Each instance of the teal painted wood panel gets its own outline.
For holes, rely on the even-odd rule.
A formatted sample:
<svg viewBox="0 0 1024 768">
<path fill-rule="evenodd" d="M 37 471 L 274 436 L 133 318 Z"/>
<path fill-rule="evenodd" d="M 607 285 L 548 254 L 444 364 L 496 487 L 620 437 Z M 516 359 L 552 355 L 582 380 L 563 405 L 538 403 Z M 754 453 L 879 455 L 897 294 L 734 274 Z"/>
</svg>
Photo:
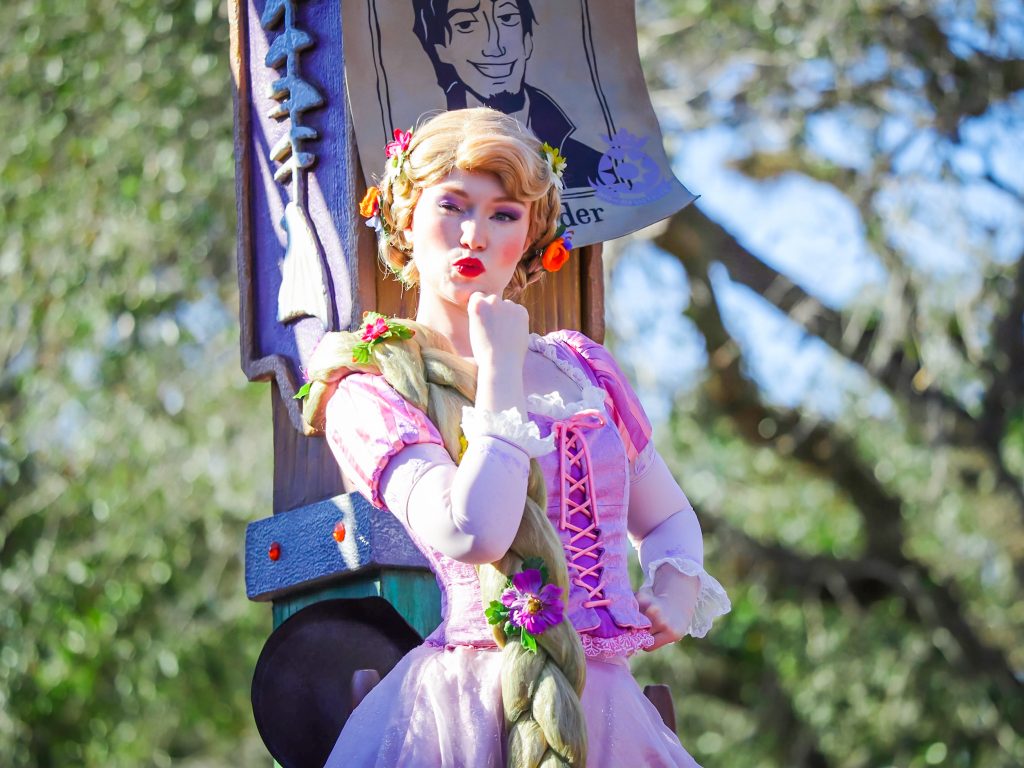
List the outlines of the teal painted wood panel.
<svg viewBox="0 0 1024 768">
<path fill-rule="evenodd" d="M 392 570 L 382 574 L 381 582 L 382 596 L 390 602 L 400 614 L 420 636 L 426 638 L 441 622 L 441 608 L 440 593 L 433 573 L 428 571 L 400 570 Z"/>
<path fill-rule="evenodd" d="M 440 594 L 432 572 L 408 569 L 387 569 L 352 576 L 338 584 L 297 594 L 273 603 L 273 625 L 275 629 L 290 617 L 307 606 L 320 601 L 341 598 L 381 597 L 388 601 L 411 627 L 422 637 L 429 635 L 441 621 Z"/>
</svg>

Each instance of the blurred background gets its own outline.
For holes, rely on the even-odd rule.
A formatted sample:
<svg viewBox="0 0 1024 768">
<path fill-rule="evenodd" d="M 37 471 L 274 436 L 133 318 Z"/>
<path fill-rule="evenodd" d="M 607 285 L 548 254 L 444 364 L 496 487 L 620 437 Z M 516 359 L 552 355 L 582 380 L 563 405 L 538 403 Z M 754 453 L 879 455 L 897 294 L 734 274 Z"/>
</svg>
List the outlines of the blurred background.
<svg viewBox="0 0 1024 768">
<path fill-rule="evenodd" d="M 660 447 L 697 509 L 706 532 L 707 568 L 728 588 L 734 608 L 707 636 L 637 660 L 639 678 L 672 685 L 682 741 L 705 767 L 1024 766 L 1024 6 L 1017 0 L 743 0 L 638 0 L 641 54 L 678 176 L 701 198 L 694 208 L 607 249 L 609 342 L 636 382 L 655 422 Z M 272 623 L 268 608 L 245 600 L 241 556 L 246 522 L 270 515 L 272 446 L 268 387 L 248 384 L 239 369 L 231 97 L 226 6 L 212 0 L 8 0 L 0 6 L 0 201 L 0 766 L 269 766 L 251 718 L 251 671 Z"/>
</svg>

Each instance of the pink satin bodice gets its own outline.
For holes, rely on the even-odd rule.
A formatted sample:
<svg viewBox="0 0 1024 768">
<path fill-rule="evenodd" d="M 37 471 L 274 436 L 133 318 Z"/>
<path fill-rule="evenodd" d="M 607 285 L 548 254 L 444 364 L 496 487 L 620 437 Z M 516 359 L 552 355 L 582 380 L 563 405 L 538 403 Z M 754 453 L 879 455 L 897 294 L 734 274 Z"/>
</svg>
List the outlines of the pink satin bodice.
<svg viewBox="0 0 1024 768">
<path fill-rule="evenodd" d="M 588 657 L 625 656 L 653 644 L 648 621 L 640 611 L 629 582 L 627 524 L 631 462 L 646 447 L 651 428 L 636 397 L 606 350 L 581 334 L 563 331 L 535 340 L 539 350 L 578 384 L 583 396 L 577 403 L 551 405 L 530 398 L 529 417 L 543 436 L 554 435 L 555 450 L 537 458 L 548 488 L 547 516 L 563 542 L 571 584 L 568 616 L 581 636 Z M 356 375 L 343 380 L 328 409 L 328 440 L 344 472 L 376 506 L 385 507 L 378 485 L 387 461 L 407 445 L 442 442 L 436 430 L 421 412 L 407 404 L 378 377 Z M 475 566 L 448 557 L 425 543 L 403 519 L 412 538 L 430 562 L 442 594 L 442 622 L 426 641 L 434 645 L 491 647 L 496 643 L 484 616 Z"/>
</svg>

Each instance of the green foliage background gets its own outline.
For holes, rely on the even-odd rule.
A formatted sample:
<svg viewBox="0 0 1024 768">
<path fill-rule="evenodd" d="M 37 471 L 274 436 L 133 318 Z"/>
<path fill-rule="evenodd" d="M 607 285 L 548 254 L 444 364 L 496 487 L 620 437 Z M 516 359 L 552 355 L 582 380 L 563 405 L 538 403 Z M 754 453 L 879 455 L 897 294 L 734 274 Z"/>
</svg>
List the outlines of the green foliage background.
<svg viewBox="0 0 1024 768">
<path fill-rule="evenodd" d="M 248 686 L 270 615 L 245 600 L 241 555 L 245 524 L 270 511 L 270 423 L 266 389 L 247 384 L 238 364 L 231 94 L 226 18 L 212 2 L 5 2 L 0 9 L 0 111 L 7 126 L 6 150 L 0 154 L 0 361 L 0 754 L 4 766 L 231 764 L 262 760 L 248 706 Z"/>
<path fill-rule="evenodd" d="M 831 308 L 769 267 L 721 225 L 691 209 L 651 242 L 661 258 L 682 267 L 689 296 L 680 319 L 706 350 L 706 365 L 693 382 L 660 384 L 673 403 L 661 447 L 702 515 L 709 567 L 729 588 L 735 608 L 708 637 L 643 659 L 640 676 L 673 685 L 684 744 L 707 766 L 1015 766 L 1024 764 L 1024 492 L 1024 409 L 1021 260 L 993 257 L 998 228 L 985 221 L 966 246 L 975 264 L 968 289 L 921 266 L 889 226 L 928 210 L 912 200 L 894 210 L 881 193 L 922 181 L 881 138 L 880 122 L 910 96 L 915 124 L 951 156 L 970 142 L 967 123 L 1011 104 L 1010 130 L 1020 131 L 1020 15 L 1011 3 L 839 1 L 826 6 L 794 1 L 643 0 L 638 3 L 645 65 L 670 144 L 710 125 L 725 125 L 751 141 L 735 168 L 765 184 L 791 173 L 823 182 L 853 201 L 888 280 L 846 307 Z M 230 76 L 225 6 L 208 0 L 11 0 L 0 5 L 0 110 L 6 129 L 0 175 L 0 766 L 264 765 L 248 704 L 250 675 L 270 623 L 269 611 L 245 601 L 241 556 L 245 524 L 271 510 L 271 437 L 267 390 L 247 383 L 239 370 Z M 774 404 L 753 376 L 742 335 L 719 310 L 723 268 L 859 370 L 838 414 L 824 415 L 809 403 Z M 870 138 L 871 167 L 856 172 L 816 153 L 807 128 L 811 116 L 844 107 Z M 967 174 L 949 159 L 926 179 L 957 191 L 984 182 L 1020 204 L 1023 189 L 995 162 Z M 796 75 L 807 62 L 828 62 L 833 84 L 809 90 Z M 994 43 L 964 47 L 949 34 L 961 21 L 987 32 Z M 884 63 L 876 77 L 857 75 L 857 66 L 879 49 Z M 893 406 L 884 418 L 871 406 L 880 392 Z"/>
</svg>

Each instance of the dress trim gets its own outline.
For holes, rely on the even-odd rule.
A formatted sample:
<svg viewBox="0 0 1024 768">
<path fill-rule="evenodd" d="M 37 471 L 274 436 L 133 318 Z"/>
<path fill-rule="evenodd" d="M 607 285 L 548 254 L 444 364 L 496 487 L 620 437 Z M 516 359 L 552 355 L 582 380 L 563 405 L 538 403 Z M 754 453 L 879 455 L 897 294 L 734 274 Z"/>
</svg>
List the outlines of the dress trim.
<svg viewBox="0 0 1024 768">
<path fill-rule="evenodd" d="M 640 650 L 652 647 L 655 642 L 653 635 L 645 629 L 639 629 L 609 638 L 596 637 L 588 634 L 580 634 L 585 656 L 591 658 L 628 657 Z"/>
<path fill-rule="evenodd" d="M 589 658 L 604 659 L 616 657 L 628 657 L 641 650 L 651 648 L 655 642 L 653 635 L 647 629 L 637 629 L 609 638 L 596 637 L 585 633 L 579 635 L 581 640 L 585 656 Z M 423 644 L 438 649 L 452 650 L 462 647 L 469 647 L 479 649 L 498 649 L 497 643 L 492 640 L 468 640 L 455 643 L 447 642 L 442 639 L 427 638 Z"/>
<path fill-rule="evenodd" d="M 554 449 L 554 438 L 550 435 L 541 439 L 539 429 L 536 424 L 528 420 L 524 422 L 523 416 L 516 407 L 497 412 L 471 406 L 464 406 L 462 413 L 462 430 L 468 442 L 483 436 L 498 437 L 520 448 L 532 458 L 544 455 Z"/>
<path fill-rule="evenodd" d="M 537 334 L 531 334 L 528 348 L 543 355 L 556 365 L 559 369 L 575 382 L 584 392 L 590 387 L 594 386 L 585 372 L 559 355 L 557 349 L 557 343 Z"/>
<path fill-rule="evenodd" d="M 527 396 L 528 409 L 532 414 L 547 416 L 554 419 L 560 419 L 567 418 L 585 410 L 597 410 L 606 416 L 604 401 L 605 396 L 604 390 L 588 382 L 583 391 L 582 399 L 566 403 L 563 399 L 561 393 L 557 391 L 546 394 L 531 394 Z"/>
</svg>

